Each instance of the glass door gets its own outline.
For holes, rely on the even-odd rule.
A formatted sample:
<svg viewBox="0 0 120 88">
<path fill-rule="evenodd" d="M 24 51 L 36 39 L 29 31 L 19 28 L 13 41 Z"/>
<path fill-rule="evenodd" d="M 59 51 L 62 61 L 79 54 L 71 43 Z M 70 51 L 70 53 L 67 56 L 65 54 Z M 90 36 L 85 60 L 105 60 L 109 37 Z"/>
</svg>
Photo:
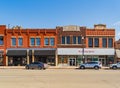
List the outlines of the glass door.
<svg viewBox="0 0 120 88">
<path fill-rule="evenodd" d="M 76 66 L 76 58 L 69 58 L 68 64 L 70 65 L 68 66 Z"/>
</svg>

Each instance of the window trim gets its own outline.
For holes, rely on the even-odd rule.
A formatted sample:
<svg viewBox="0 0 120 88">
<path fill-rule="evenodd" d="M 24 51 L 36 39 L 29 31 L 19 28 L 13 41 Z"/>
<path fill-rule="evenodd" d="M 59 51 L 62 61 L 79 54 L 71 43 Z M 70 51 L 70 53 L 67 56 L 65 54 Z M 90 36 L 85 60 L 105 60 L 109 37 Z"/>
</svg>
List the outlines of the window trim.
<svg viewBox="0 0 120 88">
<path fill-rule="evenodd" d="M 11 39 L 11 46 L 16 46 L 17 44 L 17 39 L 15 45 L 13 45 L 12 40 L 12 38 L 15 38 L 16 40 L 16 36 L 12 36 Z"/>
</svg>

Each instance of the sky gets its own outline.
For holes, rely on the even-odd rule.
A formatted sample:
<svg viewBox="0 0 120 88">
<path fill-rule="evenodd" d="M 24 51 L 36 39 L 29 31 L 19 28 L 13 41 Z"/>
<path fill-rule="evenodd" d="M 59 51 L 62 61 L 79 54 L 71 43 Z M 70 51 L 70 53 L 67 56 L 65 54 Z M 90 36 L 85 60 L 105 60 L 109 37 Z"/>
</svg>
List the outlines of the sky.
<svg viewBox="0 0 120 88">
<path fill-rule="evenodd" d="M 120 39 L 120 0 L 0 0 L 0 25 L 5 25 L 11 27 L 18 25 L 23 27 L 24 28 L 56 28 L 56 26 L 75 25 L 81 26 L 85 26 L 88 28 L 93 28 L 94 26 L 94 24 L 106 24 L 108 28 L 114 28 L 116 31 L 116 37 L 115 35 L 116 40 Z"/>
</svg>

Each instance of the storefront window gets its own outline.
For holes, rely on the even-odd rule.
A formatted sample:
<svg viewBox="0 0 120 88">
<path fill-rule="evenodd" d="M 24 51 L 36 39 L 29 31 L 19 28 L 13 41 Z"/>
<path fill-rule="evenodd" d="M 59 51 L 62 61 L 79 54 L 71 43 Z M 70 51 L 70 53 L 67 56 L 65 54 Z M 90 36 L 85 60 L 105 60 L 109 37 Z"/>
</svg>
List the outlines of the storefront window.
<svg viewBox="0 0 120 88">
<path fill-rule="evenodd" d="M 88 38 L 88 45 L 89 47 L 93 47 L 93 38 Z"/>
<path fill-rule="evenodd" d="M 94 38 L 94 43 L 95 47 L 99 47 L 99 38 Z"/>
<path fill-rule="evenodd" d="M 40 38 L 36 38 L 36 45 L 39 46 L 40 44 Z"/>
<path fill-rule="evenodd" d="M 50 38 L 50 45 L 53 46 L 55 45 L 55 39 L 54 38 Z"/>
<path fill-rule="evenodd" d="M 110 38 L 108 40 L 108 46 L 109 48 L 113 47 L 113 40 L 114 39 Z"/>
<path fill-rule="evenodd" d="M 45 45 L 49 45 L 49 38 L 45 38 L 44 41 L 44 43 Z"/>
<path fill-rule="evenodd" d="M 0 45 L 3 45 L 4 41 L 3 40 L 3 36 L 0 36 Z"/>
<path fill-rule="evenodd" d="M 21 46 L 23 45 L 23 38 L 18 38 L 18 45 Z"/>
<path fill-rule="evenodd" d="M 3 53 L 0 53 L 0 65 L 3 65 Z"/>
<path fill-rule="evenodd" d="M 11 38 L 12 46 L 16 46 L 16 38 Z"/>
<path fill-rule="evenodd" d="M 30 38 L 30 45 L 33 46 L 35 45 L 35 38 Z"/>
<path fill-rule="evenodd" d="M 107 47 L 107 38 L 103 38 L 102 41 L 102 45 L 103 47 Z"/>
</svg>

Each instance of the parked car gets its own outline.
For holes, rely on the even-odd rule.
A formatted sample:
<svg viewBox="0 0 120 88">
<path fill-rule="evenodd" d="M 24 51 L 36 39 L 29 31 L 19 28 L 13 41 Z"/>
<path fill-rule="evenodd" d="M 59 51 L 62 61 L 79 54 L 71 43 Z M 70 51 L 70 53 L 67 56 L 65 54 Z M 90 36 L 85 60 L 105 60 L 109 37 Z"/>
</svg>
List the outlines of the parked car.
<svg viewBox="0 0 120 88">
<path fill-rule="evenodd" d="M 115 64 L 110 64 L 110 69 L 114 69 L 115 70 L 119 68 L 120 68 L 120 62 L 119 62 Z"/>
<path fill-rule="evenodd" d="M 46 69 L 45 64 L 41 62 L 34 62 L 30 64 L 28 64 L 24 67 L 27 69 L 41 69 L 39 70 L 43 69 Z"/>
<path fill-rule="evenodd" d="M 92 62 L 88 62 L 86 63 L 80 64 L 80 67 L 78 68 L 82 69 L 91 68 L 97 70 L 101 68 L 102 66 L 101 62 L 97 61 L 90 61 Z"/>
</svg>

